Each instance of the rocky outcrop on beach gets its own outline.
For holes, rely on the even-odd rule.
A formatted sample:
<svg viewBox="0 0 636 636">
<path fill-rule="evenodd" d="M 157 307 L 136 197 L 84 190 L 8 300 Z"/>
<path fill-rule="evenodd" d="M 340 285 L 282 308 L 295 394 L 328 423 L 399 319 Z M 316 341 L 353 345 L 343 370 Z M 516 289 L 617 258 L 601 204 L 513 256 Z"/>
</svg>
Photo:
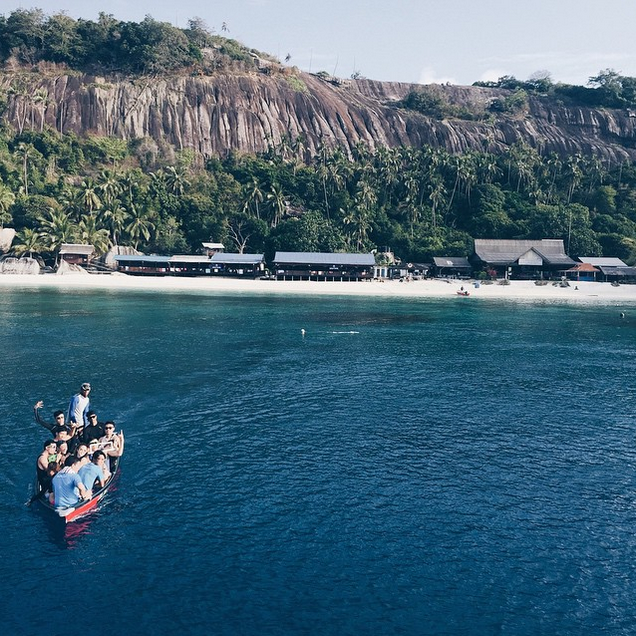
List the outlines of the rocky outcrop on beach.
<svg viewBox="0 0 636 636">
<path fill-rule="evenodd" d="M 205 156 L 223 156 L 232 150 L 249 153 L 263 151 L 285 139 L 303 138 L 306 156 L 312 156 L 322 144 L 352 149 L 360 142 L 373 147 L 402 145 L 442 147 L 453 153 L 475 150 L 501 151 L 520 139 L 544 153 L 594 155 L 610 163 L 636 157 L 636 115 L 630 111 L 576 107 L 530 95 L 526 111 L 516 115 L 500 115 L 472 120 L 456 118 L 437 119 L 399 107 L 398 102 L 422 86 L 366 80 L 339 80 L 330 76 L 278 71 L 191 77 L 187 76 L 131 78 L 101 77 L 73 74 L 23 74 L 5 72 L 0 75 L 0 88 L 7 102 L 5 117 L 18 130 L 50 127 L 60 132 L 112 136 L 124 139 L 147 138 L 159 145 L 167 143 L 178 149 L 191 148 Z M 510 93 L 500 88 L 442 86 L 436 88 L 452 106 L 485 113 L 492 101 Z"/>
</svg>

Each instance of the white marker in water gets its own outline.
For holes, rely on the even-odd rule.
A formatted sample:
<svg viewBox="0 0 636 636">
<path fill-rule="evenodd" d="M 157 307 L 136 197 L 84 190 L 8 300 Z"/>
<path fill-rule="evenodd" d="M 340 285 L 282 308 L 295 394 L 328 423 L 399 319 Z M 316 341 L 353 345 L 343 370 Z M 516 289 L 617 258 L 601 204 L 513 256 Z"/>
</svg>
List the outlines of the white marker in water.
<svg viewBox="0 0 636 636">
<path fill-rule="evenodd" d="M 306 333 L 305 329 L 303 327 L 301 330 L 301 335 L 304 337 Z"/>
</svg>

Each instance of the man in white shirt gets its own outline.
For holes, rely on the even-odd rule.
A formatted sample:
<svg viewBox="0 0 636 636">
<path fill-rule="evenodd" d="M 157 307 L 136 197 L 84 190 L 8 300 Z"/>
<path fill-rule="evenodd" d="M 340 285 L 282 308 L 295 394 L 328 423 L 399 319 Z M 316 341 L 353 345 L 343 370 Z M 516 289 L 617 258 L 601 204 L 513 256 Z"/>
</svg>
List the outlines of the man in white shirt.
<svg viewBox="0 0 636 636">
<path fill-rule="evenodd" d="M 83 429 L 84 425 L 88 424 L 87 414 L 90 407 L 89 394 L 91 390 L 91 387 L 89 383 L 83 383 L 80 388 L 80 392 L 72 397 L 70 401 L 67 420 L 71 425 L 80 429 Z"/>
</svg>

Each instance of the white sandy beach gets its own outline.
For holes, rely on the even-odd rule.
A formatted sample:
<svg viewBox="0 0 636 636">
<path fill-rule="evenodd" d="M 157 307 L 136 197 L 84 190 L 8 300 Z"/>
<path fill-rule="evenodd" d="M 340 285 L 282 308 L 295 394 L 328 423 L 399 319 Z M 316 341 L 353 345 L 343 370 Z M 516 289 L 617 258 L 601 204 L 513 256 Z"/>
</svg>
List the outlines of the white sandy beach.
<svg viewBox="0 0 636 636">
<path fill-rule="evenodd" d="M 589 282 L 570 282 L 570 287 L 561 287 L 550 283 L 540 286 L 531 281 L 512 281 L 508 286 L 496 283 L 475 285 L 473 281 L 429 279 L 406 282 L 395 281 L 349 282 L 286 281 L 264 280 L 244 280 L 225 278 L 140 277 L 116 273 L 95 275 L 91 274 L 40 275 L 6 274 L 0 275 L 0 288 L 56 288 L 62 290 L 106 289 L 111 290 L 145 290 L 163 292 L 186 292 L 190 291 L 219 293 L 280 294 L 307 295 L 343 295 L 377 297 L 430 298 L 456 298 L 458 302 L 469 302 L 473 299 L 510 299 L 536 301 L 564 301 L 615 304 L 636 302 L 636 285 L 626 285 L 614 286 L 609 283 Z M 469 291 L 470 295 L 467 299 L 457 294 L 461 287 Z"/>
</svg>

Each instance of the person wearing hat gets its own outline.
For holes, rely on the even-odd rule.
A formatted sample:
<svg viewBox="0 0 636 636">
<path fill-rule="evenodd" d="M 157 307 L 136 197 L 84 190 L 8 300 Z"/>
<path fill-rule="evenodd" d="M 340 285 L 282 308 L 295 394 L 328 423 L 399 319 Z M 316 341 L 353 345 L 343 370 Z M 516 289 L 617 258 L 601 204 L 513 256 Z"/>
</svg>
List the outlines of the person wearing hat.
<svg viewBox="0 0 636 636">
<path fill-rule="evenodd" d="M 88 420 L 87 415 L 90 408 L 89 394 L 91 389 L 90 383 L 83 383 L 80 388 L 80 391 L 71 398 L 69 405 L 68 414 L 67 418 L 69 423 L 77 429 L 78 429 L 78 434 L 84 426 L 88 424 Z"/>
</svg>

